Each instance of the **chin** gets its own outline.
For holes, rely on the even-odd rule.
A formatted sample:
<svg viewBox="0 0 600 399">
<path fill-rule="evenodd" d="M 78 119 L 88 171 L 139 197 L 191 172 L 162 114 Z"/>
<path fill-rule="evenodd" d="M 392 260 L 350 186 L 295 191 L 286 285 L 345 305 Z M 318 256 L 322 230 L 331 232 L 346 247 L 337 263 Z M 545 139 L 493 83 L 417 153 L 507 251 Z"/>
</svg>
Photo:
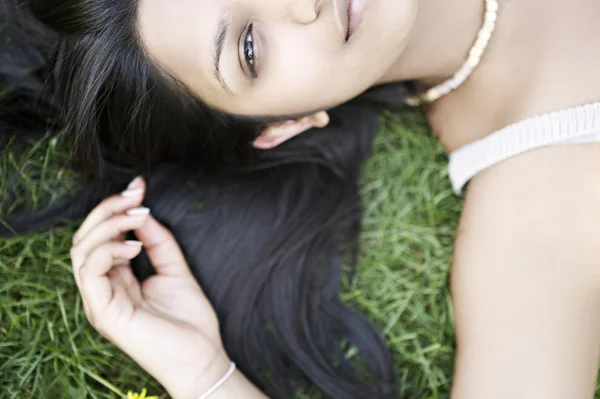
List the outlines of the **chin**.
<svg viewBox="0 0 600 399">
<path fill-rule="evenodd" d="M 417 0 L 365 0 L 369 2 L 363 22 L 356 34 L 356 40 L 363 40 L 362 36 L 367 36 L 374 42 L 385 40 L 396 44 L 400 44 L 407 41 L 415 24 L 418 7 Z"/>
<path fill-rule="evenodd" d="M 368 0 L 370 3 L 367 10 L 364 21 L 354 36 L 352 45 L 357 52 L 357 59 L 361 60 L 363 64 L 365 59 L 375 61 L 367 63 L 362 70 L 370 75 L 367 69 L 374 69 L 372 79 L 377 80 L 388 71 L 401 56 L 408 43 L 409 38 L 415 25 L 418 6 L 416 0 Z"/>
</svg>

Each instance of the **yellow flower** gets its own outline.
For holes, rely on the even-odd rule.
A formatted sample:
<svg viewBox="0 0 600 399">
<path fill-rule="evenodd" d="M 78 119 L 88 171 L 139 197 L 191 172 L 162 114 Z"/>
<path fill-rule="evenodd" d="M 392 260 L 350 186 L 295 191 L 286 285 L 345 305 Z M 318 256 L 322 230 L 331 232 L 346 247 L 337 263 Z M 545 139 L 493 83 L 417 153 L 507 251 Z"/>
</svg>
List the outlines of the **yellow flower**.
<svg viewBox="0 0 600 399">
<path fill-rule="evenodd" d="M 130 391 L 129 391 L 127 395 L 127 399 L 159 399 L 159 397 L 157 396 L 146 396 L 147 392 L 146 388 L 143 388 L 141 392 L 142 393 L 134 393 Z"/>
</svg>

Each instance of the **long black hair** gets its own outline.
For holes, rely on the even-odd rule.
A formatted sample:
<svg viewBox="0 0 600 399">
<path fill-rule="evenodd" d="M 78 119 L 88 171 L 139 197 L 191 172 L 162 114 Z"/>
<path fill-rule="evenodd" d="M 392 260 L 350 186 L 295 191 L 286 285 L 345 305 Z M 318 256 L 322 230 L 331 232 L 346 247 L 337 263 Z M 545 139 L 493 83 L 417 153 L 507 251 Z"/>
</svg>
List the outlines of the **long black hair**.
<svg viewBox="0 0 600 399">
<path fill-rule="evenodd" d="M 331 111 L 331 125 L 317 132 L 310 131 L 271 151 L 259 152 L 250 146 L 264 122 L 238 118 L 213 111 L 151 63 L 138 41 L 136 31 L 136 0 L 0 0 L 5 40 L 0 43 L 0 133 L 12 135 L 43 133 L 50 126 L 63 132 L 61 137 L 72 146 L 73 165 L 86 179 L 79 192 L 37 211 L 6 216 L 7 227 L 0 224 L 0 236 L 55 225 L 64 219 L 84 217 L 102 198 L 119 190 L 135 175 L 142 172 L 149 181 L 145 205 L 172 230 L 185 252 L 194 273 L 217 311 L 227 352 L 247 376 L 274 398 L 293 398 L 297 386 L 307 379 L 334 398 L 363 399 L 399 397 L 391 354 L 377 328 L 358 312 L 341 302 L 339 295 L 344 263 L 353 265 L 356 259 L 361 213 L 358 185 L 361 164 L 370 151 L 382 109 L 398 105 L 405 94 L 400 86 L 378 87 Z M 149 267 L 142 256 L 135 267 L 140 279 Z M 349 348 L 359 349 L 360 359 L 351 361 L 345 356 Z"/>
</svg>

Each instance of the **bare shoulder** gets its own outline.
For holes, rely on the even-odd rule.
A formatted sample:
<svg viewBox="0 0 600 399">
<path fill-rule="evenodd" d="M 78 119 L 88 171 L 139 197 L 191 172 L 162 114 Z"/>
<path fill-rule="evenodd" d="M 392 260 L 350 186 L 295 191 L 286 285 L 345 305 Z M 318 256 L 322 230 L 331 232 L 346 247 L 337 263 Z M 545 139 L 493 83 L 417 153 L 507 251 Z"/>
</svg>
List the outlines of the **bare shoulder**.
<svg viewBox="0 0 600 399">
<path fill-rule="evenodd" d="M 592 271 L 597 271 L 600 283 L 600 178 L 600 143 L 589 144 L 556 146 L 539 149 L 509 159 L 481 173 L 469 185 L 459 236 L 459 241 L 466 235 L 486 233 L 489 228 L 494 230 L 494 236 L 503 237 L 516 250 L 535 248 L 540 256 L 545 252 L 549 256 L 560 256 L 582 265 L 589 265 Z"/>
<path fill-rule="evenodd" d="M 482 173 L 470 184 L 457 240 L 451 280 L 458 348 L 456 372 L 452 397 L 458 399 L 486 398 L 491 399 L 515 398 L 580 399 L 593 397 L 600 354 L 600 194 L 600 145 L 584 145 L 548 148 L 531 152 L 506 161 Z"/>
</svg>

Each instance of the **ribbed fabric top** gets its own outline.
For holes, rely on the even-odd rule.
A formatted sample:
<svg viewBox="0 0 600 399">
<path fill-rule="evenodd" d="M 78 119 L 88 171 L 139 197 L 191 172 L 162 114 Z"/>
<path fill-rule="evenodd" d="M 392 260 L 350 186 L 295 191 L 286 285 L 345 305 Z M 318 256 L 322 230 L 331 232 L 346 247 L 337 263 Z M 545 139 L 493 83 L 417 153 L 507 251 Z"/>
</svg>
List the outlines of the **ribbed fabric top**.
<svg viewBox="0 0 600 399">
<path fill-rule="evenodd" d="M 600 102 L 550 113 L 528 119 L 511 125 L 463 147 L 450 154 L 449 175 L 455 193 L 461 195 L 465 186 L 475 175 L 488 168 L 509 158 L 539 147 L 560 144 L 570 144 L 600 141 Z"/>
</svg>

